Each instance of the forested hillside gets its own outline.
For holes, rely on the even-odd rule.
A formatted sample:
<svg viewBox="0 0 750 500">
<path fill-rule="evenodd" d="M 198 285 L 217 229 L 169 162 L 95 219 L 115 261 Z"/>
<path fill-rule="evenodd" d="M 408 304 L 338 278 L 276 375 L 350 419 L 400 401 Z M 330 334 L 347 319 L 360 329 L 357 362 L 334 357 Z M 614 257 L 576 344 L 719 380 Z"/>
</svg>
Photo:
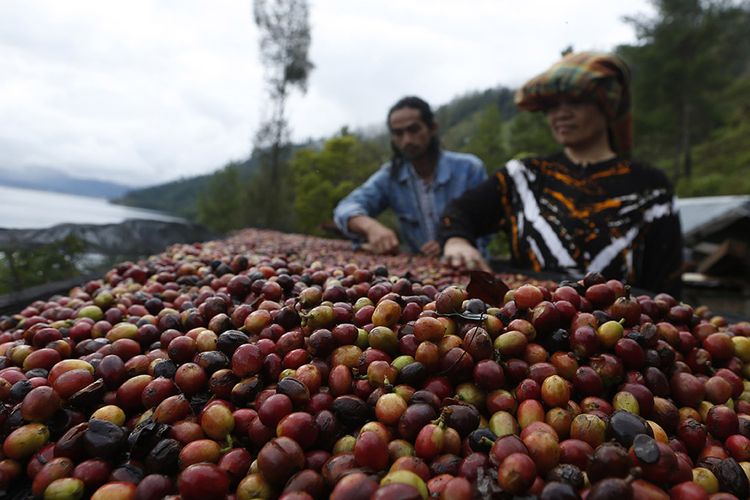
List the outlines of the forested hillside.
<svg viewBox="0 0 750 500">
<path fill-rule="evenodd" d="M 639 39 L 639 45 L 619 47 L 618 51 L 632 65 L 634 86 L 636 154 L 655 163 L 669 173 L 678 186 L 678 193 L 685 196 L 750 193 L 750 178 L 746 175 L 750 164 L 750 144 L 747 140 L 750 120 L 750 1 L 659 0 L 654 2 L 658 9 L 658 16 L 652 19 L 631 19 Z"/>
<path fill-rule="evenodd" d="M 131 191 L 113 201 L 124 205 L 140 207 L 172 213 L 195 221 L 198 215 L 198 209 L 197 200 L 210 184 L 216 174 L 205 175 L 182 179 L 159 185 Z M 238 177 L 244 182 L 250 179 L 257 165 L 256 157 L 252 157 L 242 162 L 232 162 L 225 166 L 238 172 Z"/>
<path fill-rule="evenodd" d="M 639 43 L 614 49 L 629 62 L 633 73 L 635 156 L 664 169 L 676 184 L 679 196 L 697 196 L 750 193 L 750 86 L 750 2 L 679 0 L 659 0 L 655 18 L 631 18 Z M 264 162 L 264 153 L 257 150 L 247 162 L 231 163 L 212 175 L 193 178 L 130 193 L 120 201 L 188 216 L 216 230 L 224 231 L 247 226 L 263 226 L 316 234 L 328 234 L 332 210 L 338 200 L 370 175 L 391 154 L 385 130 L 375 136 L 352 133 L 345 128 L 333 137 L 321 138 L 318 144 L 288 147 L 281 174 L 288 180 L 281 189 L 270 190 L 256 167 Z M 513 103 L 514 90 L 500 86 L 482 91 L 469 92 L 439 107 L 436 112 L 444 148 L 477 154 L 491 171 L 513 157 L 556 150 L 542 115 L 518 112 Z M 277 220 L 259 224 L 258 200 L 271 196 L 279 210 Z"/>
<path fill-rule="evenodd" d="M 205 175 L 182 179 L 151 187 L 131 191 L 112 201 L 125 205 L 139 207 L 171 213 L 190 219 L 195 219 L 198 213 L 195 201 L 213 176 L 214 175 Z"/>
</svg>

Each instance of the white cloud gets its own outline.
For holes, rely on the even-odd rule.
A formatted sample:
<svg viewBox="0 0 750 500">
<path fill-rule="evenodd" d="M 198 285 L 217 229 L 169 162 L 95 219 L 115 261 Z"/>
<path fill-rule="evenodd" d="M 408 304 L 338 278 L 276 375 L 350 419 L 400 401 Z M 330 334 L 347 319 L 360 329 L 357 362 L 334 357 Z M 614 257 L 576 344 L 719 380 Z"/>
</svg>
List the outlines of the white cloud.
<svg viewBox="0 0 750 500">
<path fill-rule="evenodd" d="M 0 110 L 0 167 L 44 166 L 58 168 L 72 174 L 141 185 L 209 172 L 232 160 L 247 157 L 265 100 L 251 0 L 171 1 L 11 0 L 0 3 Z M 513 1 L 440 1 L 312 0 L 311 5 L 312 43 L 310 56 L 315 65 L 306 95 L 292 97 L 289 110 L 295 139 L 328 136 L 343 126 L 363 127 L 382 123 L 387 108 L 404 94 L 419 94 L 437 106 L 466 91 L 483 89 L 500 84 L 515 86 L 552 63 L 569 43 L 577 49 L 608 49 L 634 40 L 632 29 L 619 19 L 624 15 L 653 11 L 645 0 L 547 2 L 542 0 Z"/>
</svg>

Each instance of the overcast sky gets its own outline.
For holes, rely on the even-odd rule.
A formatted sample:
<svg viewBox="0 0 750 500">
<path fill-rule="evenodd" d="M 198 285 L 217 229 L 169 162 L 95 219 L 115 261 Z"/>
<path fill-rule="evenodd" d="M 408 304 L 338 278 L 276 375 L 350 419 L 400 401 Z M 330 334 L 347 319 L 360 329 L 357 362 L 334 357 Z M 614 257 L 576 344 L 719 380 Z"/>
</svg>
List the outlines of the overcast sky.
<svg viewBox="0 0 750 500">
<path fill-rule="evenodd" d="M 2 0 L 0 10 L 0 168 L 52 167 L 79 177 L 89 177 L 135 185 L 145 185 L 211 172 L 229 161 L 247 158 L 266 101 L 250 0 Z M 651 14 L 654 10 L 646 0 L 399 0 L 310 0 L 312 36 L 310 58 L 316 66 L 309 79 L 307 95 L 292 97 L 289 110 L 295 140 L 329 136 L 345 125 L 355 129 L 382 124 L 387 108 L 404 94 L 420 94 L 436 107 L 465 92 L 502 85 L 515 87 L 557 60 L 562 49 L 571 44 L 576 50 L 609 50 L 618 44 L 635 42 L 634 30 L 621 19 L 624 15 Z"/>
</svg>

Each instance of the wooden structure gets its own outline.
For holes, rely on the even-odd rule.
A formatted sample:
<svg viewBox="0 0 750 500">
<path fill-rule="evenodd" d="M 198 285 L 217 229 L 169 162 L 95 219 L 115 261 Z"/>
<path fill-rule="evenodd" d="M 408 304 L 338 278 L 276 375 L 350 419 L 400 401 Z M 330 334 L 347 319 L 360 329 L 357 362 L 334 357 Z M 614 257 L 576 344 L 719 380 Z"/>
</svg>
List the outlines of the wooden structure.
<svg viewBox="0 0 750 500">
<path fill-rule="evenodd" d="M 750 194 L 740 196 L 722 196 L 678 199 L 678 204 L 686 252 L 686 272 L 683 276 L 686 289 L 686 297 L 696 303 L 714 302 L 714 309 L 738 313 L 750 317 Z"/>
</svg>

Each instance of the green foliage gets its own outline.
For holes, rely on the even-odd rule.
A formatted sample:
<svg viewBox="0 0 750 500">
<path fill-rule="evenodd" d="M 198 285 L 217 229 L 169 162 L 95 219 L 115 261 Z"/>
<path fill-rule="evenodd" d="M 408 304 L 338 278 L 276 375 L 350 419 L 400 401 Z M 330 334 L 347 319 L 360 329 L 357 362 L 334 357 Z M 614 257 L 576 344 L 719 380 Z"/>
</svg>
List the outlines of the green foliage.
<svg viewBox="0 0 750 500">
<path fill-rule="evenodd" d="M 679 197 L 750 193 L 750 99 L 750 40 L 746 31 L 750 23 L 750 2 L 717 0 L 654 0 L 656 14 L 653 18 L 635 17 L 628 19 L 637 28 L 638 44 L 618 47 L 616 51 L 628 61 L 633 73 L 634 155 L 672 173 Z M 289 145 L 285 104 L 291 89 L 297 88 L 304 92 L 312 64 L 307 58 L 310 39 L 306 0 L 254 0 L 254 10 L 269 91 L 270 117 L 259 126 L 252 156 L 244 161 L 230 163 L 214 173 L 129 192 L 116 202 L 171 213 L 200 222 L 214 231 L 225 232 L 250 226 L 329 236 L 333 209 L 341 198 L 359 185 L 391 155 L 387 131 L 363 137 L 343 131 L 314 145 Z M 479 155 L 491 173 L 510 158 L 550 154 L 560 149 L 553 139 L 542 113 L 519 113 L 513 103 L 513 89 L 498 87 L 463 95 L 436 109 L 442 143 L 448 149 Z M 73 236 L 61 241 L 32 248 L 0 248 L 0 294 L 79 275 L 91 259 L 84 259 L 84 243 Z M 508 255 L 508 237 L 500 231 L 490 243 L 490 254 L 495 257 Z M 393 228 L 397 225 L 393 213 L 387 210 L 378 220 Z"/>
<path fill-rule="evenodd" d="M 464 115 L 462 119 L 443 134 L 443 142 L 447 148 L 474 154 L 483 160 L 489 172 L 492 172 L 506 163 L 509 158 L 533 155 L 547 155 L 559 150 L 559 146 L 553 139 L 544 116 L 539 113 L 513 113 L 508 116 L 503 115 L 499 100 L 479 109 L 470 115 Z M 506 95 L 506 89 L 501 88 L 498 92 L 502 95 Z M 458 109 L 467 109 L 467 105 L 458 105 Z M 475 97 L 467 97 L 472 102 Z"/>
<path fill-rule="evenodd" d="M 636 29 L 640 45 L 619 47 L 619 52 L 630 64 L 633 70 L 634 122 L 636 134 L 636 155 L 657 163 L 671 160 L 673 178 L 690 177 L 697 162 L 693 149 L 695 145 L 708 139 L 716 129 L 724 124 L 717 101 L 721 93 L 735 80 L 748 70 L 746 62 L 750 56 L 750 45 L 747 34 L 750 12 L 747 1 L 737 4 L 723 1 L 679 0 L 655 0 L 657 15 L 653 18 L 628 18 Z"/>
<path fill-rule="evenodd" d="M 478 111 L 451 129 L 449 134 L 444 138 L 446 148 L 474 154 L 483 161 L 488 172 L 492 172 L 505 163 L 509 156 L 503 139 L 504 131 L 504 126 L 499 108 L 495 105 L 490 105 L 482 110 Z"/>
<path fill-rule="evenodd" d="M 320 150 L 304 149 L 297 152 L 291 160 L 291 176 L 294 193 L 294 212 L 296 216 L 297 229 L 308 234 L 325 235 L 324 223 L 331 220 L 333 210 L 338 202 L 376 170 L 383 157 L 384 151 L 370 143 L 365 143 L 353 135 L 346 134 L 329 139 Z"/>
<path fill-rule="evenodd" d="M 507 161 L 509 156 L 503 137 L 503 133 L 504 129 L 499 107 L 491 106 L 482 111 L 479 117 L 477 131 L 468 141 L 464 150 L 478 156 L 484 163 L 489 172 L 493 172 Z"/>
<path fill-rule="evenodd" d="M 518 111 L 514 104 L 513 99 L 514 92 L 510 89 L 503 87 L 498 87 L 480 92 L 471 92 L 456 98 L 446 105 L 440 106 L 435 112 L 436 120 L 444 131 L 448 131 L 465 121 L 491 107 L 496 107 L 501 115 L 507 119 L 516 115 Z"/>
<path fill-rule="evenodd" d="M 508 124 L 509 136 L 509 150 L 513 157 L 517 158 L 535 155 L 547 155 L 559 150 L 560 146 L 553 139 L 545 118 L 541 113 L 521 113 L 513 118 Z"/>
<path fill-rule="evenodd" d="M 284 231 L 291 231 L 296 230 L 294 213 L 291 209 L 294 201 L 294 191 L 291 176 L 291 169 L 288 158 L 288 147 L 284 149 L 277 161 L 273 159 L 274 154 L 272 150 L 261 154 L 261 167 L 251 178 L 245 188 L 247 193 L 243 203 L 243 211 L 246 215 L 244 226 L 274 229 Z M 272 175 L 272 171 L 277 173 L 278 179 Z"/>
<path fill-rule="evenodd" d="M 747 174 L 750 163 L 750 104 L 746 97 L 750 94 L 750 76 L 738 80 L 725 91 L 721 101 L 724 105 L 722 110 L 726 117 L 726 125 L 713 131 L 709 138 L 694 148 L 695 167 L 693 176 L 689 178 L 681 178 L 677 186 L 679 196 L 704 196 L 720 194 L 750 194 L 750 178 Z"/>
<path fill-rule="evenodd" d="M 293 219 L 289 211 L 284 209 L 282 204 L 291 201 L 293 194 L 286 181 L 289 171 L 285 158 L 289 143 L 289 130 L 286 115 L 286 104 L 290 91 L 296 87 L 304 94 L 307 89 L 307 79 L 314 66 L 307 58 L 310 44 L 309 8 L 306 0 L 254 0 L 253 8 L 254 20 L 259 32 L 260 55 L 265 69 L 265 75 L 272 112 L 270 117 L 262 122 L 256 135 L 255 148 L 263 154 L 260 176 L 256 175 L 252 182 L 250 197 L 252 204 L 245 207 L 252 210 L 256 226 L 285 230 L 292 229 Z"/>
<path fill-rule="evenodd" d="M 237 163 L 230 163 L 210 177 L 207 187 L 199 195 L 197 201 L 197 221 L 210 229 L 221 232 L 225 232 L 243 227 L 246 215 L 243 210 L 247 193 L 247 182 L 241 182 L 239 167 Z"/>
<path fill-rule="evenodd" d="M 258 30 L 261 59 L 266 71 L 266 79 L 270 89 L 271 98 L 275 100 L 285 98 L 290 87 L 298 87 L 304 92 L 306 91 L 307 79 L 314 66 L 308 59 L 308 52 L 311 39 L 309 21 L 309 9 L 306 0 L 254 0 L 253 9 L 254 20 Z"/>
<path fill-rule="evenodd" d="M 63 240 L 31 248 L 0 248 L 0 293 L 7 293 L 20 290 L 37 285 L 69 278 L 76 276 L 80 273 L 77 265 L 82 256 L 85 249 L 84 242 L 73 236 L 68 236 Z"/>
<path fill-rule="evenodd" d="M 247 178 L 242 175 L 239 163 L 230 163 L 213 175 L 196 200 L 197 222 L 217 232 L 224 233 L 246 227 L 273 228 L 281 230 L 294 230 L 293 215 L 286 207 L 290 206 L 293 199 L 293 193 L 288 181 L 289 176 L 285 172 L 287 165 L 285 161 L 280 164 L 284 181 L 280 186 L 272 187 L 267 171 L 262 164 L 256 171 Z"/>
<path fill-rule="evenodd" d="M 672 173 L 680 196 L 750 193 L 750 178 L 745 173 L 750 163 L 750 111 L 747 97 L 750 93 L 750 47 L 746 28 L 750 23 L 750 3 L 716 0 L 655 0 L 656 16 L 630 18 L 638 33 L 638 44 L 618 47 L 617 51 L 629 62 L 633 73 L 635 156 Z M 272 123 L 262 128 L 252 159 L 235 165 L 239 172 L 218 171 L 215 179 L 207 176 L 131 193 L 124 198 L 130 204 L 165 210 L 184 215 L 193 214 L 207 226 L 224 231 L 245 226 L 272 227 L 322 234 L 336 202 L 367 177 L 390 155 L 387 131 L 356 138 L 344 130 L 340 135 L 321 141 L 324 145 L 303 147 L 288 167 L 285 163 L 295 153 L 273 133 Z M 483 91 L 469 92 L 435 109 L 444 148 L 477 154 L 491 172 L 513 157 L 550 154 L 559 150 L 541 113 L 519 113 L 513 103 L 513 90 L 501 86 Z M 281 167 L 270 169 L 275 153 Z"/>
<path fill-rule="evenodd" d="M 212 174 L 183 179 L 151 187 L 130 191 L 114 202 L 126 205 L 156 210 L 180 216 L 190 220 L 198 221 L 198 201 L 204 194 L 213 180 L 214 175 L 221 175 L 226 166 Z M 233 165 L 238 170 L 239 180 L 245 181 L 254 175 L 259 166 L 260 161 L 257 154 L 253 154 L 250 158 L 240 162 L 232 162 L 228 165 Z"/>
<path fill-rule="evenodd" d="M 193 220 L 197 217 L 197 208 L 195 201 L 205 186 L 212 179 L 212 175 L 204 175 L 186 179 L 182 179 L 164 184 L 130 191 L 113 202 L 125 205 L 150 209 L 173 214 Z"/>
<path fill-rule="evenodd" d="M 489 242 L 487 248 L 490 258 L 495 258 L 507 260 L 510 258 L 510 241 L 508 235 L 505 231 L 499 231 L 493 235 Z"/>
</svg>

